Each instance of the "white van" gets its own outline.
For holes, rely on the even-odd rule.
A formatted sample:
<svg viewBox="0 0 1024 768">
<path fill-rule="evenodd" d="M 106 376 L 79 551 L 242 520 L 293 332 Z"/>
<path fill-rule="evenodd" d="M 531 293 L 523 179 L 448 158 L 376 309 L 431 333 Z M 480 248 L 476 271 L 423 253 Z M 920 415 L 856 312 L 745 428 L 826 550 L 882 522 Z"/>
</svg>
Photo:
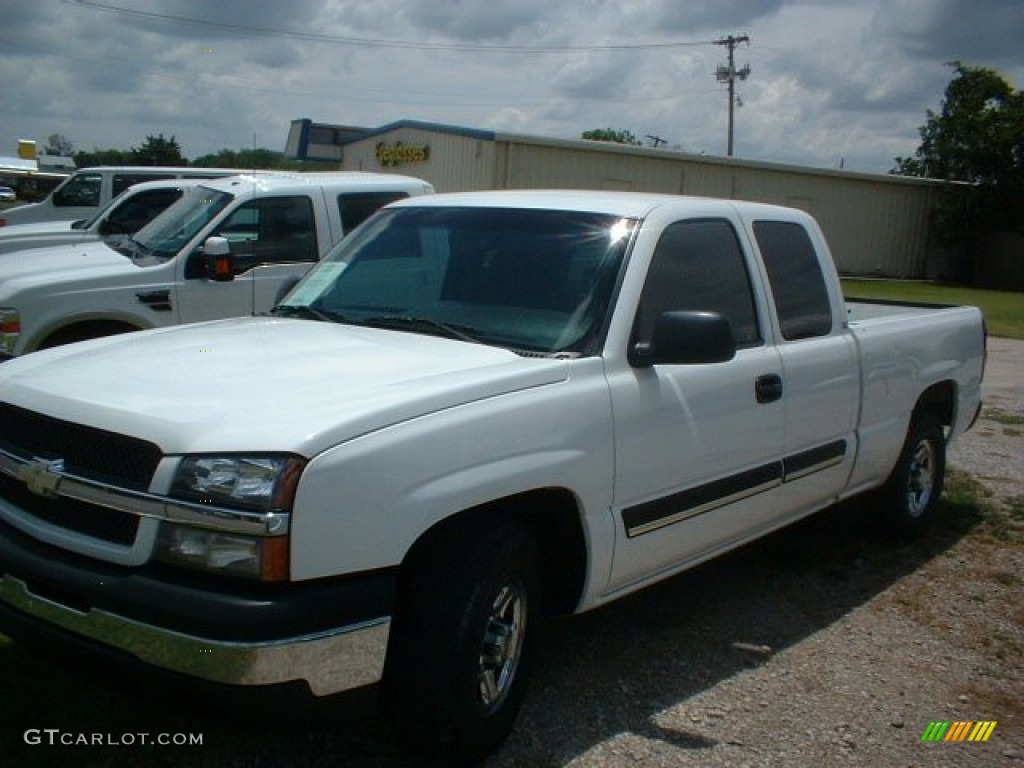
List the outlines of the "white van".
<svg viewBox="0 0 1024 768">
<path fill-rule="evenodd" d="M 77 170 L 41 201 L 0 211 L 0 227 L 42 221 L 62 221 L 90 218 L 128 187 L 141 182 L 177 178 L 216 178 L 248 173 L 252 170 L 220 168 L 150 166 L 99 166 Z"/>
</svg>

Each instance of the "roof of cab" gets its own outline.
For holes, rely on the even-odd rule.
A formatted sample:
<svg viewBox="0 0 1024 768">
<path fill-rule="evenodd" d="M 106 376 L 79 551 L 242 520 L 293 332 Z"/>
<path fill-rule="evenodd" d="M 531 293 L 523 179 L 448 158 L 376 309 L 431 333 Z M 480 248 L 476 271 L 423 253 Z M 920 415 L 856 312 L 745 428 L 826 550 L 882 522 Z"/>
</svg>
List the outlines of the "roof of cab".
<svg viewBox="0 0 1024 768">
<path fill-rule="evenodd" d="M 265 173 L 257 172 L 222 178 L 206 180 L 202 185 L 226 192 L 238 192 L 243 185 L 248 185 L 263 192 L 276 192 L 280 193 L 297 192 L 314 187 L 324 187 L 353 190 L 394 189 L 406 191 L 425 192 L 432 191 L 432 185 L 422 179 L 394 174 L 384 174 L 361 172 L 317 172 L 297 173 L 276 171 Z"/>
<path fill-rule="evenodd" d="M 418 199 L 399 201 L 388 207 L 423 206 L 490 207 L 566 210 L 642 218 L 659 208 L 667 206 L 686 207 L 692 214 L 721 215 L 724 210 L 732 210 L 744 213 L 778 213 L 791 210 L 766 204 L 724 199 L 640 192 L 540 189 L 536 190 L 506 190 L 440 194 Z"/>
</svg>

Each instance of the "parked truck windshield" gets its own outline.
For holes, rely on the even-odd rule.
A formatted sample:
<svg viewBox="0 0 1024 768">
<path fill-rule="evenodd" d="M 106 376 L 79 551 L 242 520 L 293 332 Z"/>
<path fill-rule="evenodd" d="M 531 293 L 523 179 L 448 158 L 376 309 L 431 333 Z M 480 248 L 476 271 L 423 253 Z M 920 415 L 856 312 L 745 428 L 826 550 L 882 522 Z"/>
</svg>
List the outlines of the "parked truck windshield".
<svg viewBox="0 0 1024 768">
<path fill-rule="evenodd" d="M 425 208 L 386 210 L 342 243 L 296 287 L 277 311 L 281 314 L 297 314 L 303 309 L 346 322 L 432 333 L 446 328 L 450 336 L 460 333 L 475 340 L 528 352 L 587 354 L 600 334 L 635 221 L 609 215 L 551 210 Z"/>
<path fill-rule="evenodd" d="M 181 198 L 139 231 L 119 249 L 131 257 L 144 256 L 166 259 L 172 257 L 210 221 L 234 199 L 233 195 L 204 186 L 198 186 L 185 190 Z"/>
</svg>

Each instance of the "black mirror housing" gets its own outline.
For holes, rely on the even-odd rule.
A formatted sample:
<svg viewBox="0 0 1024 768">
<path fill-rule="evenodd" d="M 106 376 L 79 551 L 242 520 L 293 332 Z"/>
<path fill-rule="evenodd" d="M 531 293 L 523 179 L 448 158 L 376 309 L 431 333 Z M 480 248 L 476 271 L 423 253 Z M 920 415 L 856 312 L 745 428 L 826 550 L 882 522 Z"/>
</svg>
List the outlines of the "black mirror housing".
<svg viewBox="0 0 1024 768">
<path fill-rule="evenodd" d="M 664 313 L 657 318 L 651 341 L 635 343 L 629 350 L 628 361 L 634 367 L 647 367 L 659 364 L 704 364 L 725 362 L 733 359 L 736 353 L 736 344 L 729 320 L 720 313 L 705 311 L 673 311 Z"/>
</svg>

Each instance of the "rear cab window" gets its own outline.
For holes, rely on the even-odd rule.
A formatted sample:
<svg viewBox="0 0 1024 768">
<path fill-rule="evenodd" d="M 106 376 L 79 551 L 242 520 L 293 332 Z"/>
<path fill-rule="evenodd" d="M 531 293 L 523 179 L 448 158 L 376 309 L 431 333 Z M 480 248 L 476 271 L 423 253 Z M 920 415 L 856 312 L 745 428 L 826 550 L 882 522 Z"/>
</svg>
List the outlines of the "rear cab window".
<svg viewBox="0 0 1024 768">
<path fill-rule="evenodd" d="M 409 197 L 408 193 L 394 190 L 375 191 L 348 193 L 342 193 L 337 196 L 337 201 L 343 234 L 347 235 L 381 207 L 397 200 Z"/>
<path fill-rule="evenodd" d="M 791 222 L 762 220 L 754 222 L 753 229 L 767 272 L 782 335 L 785 340 L 792 341 L 829 335 L 833 322 L 832 309 L 825 280 L 818 255 L 805 228 L 799 224 Z"/>
</svg>

